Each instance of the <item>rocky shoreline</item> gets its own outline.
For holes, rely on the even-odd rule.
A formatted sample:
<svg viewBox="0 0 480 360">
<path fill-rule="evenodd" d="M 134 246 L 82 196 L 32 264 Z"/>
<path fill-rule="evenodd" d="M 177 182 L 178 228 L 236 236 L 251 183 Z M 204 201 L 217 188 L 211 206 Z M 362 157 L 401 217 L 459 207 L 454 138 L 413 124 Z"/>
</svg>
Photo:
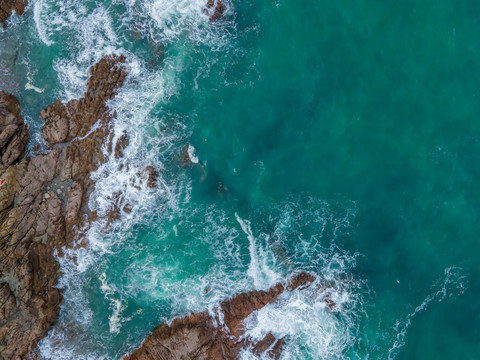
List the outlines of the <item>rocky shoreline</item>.
<svg viewBox="0 0 480 360">
<path fill-rule="evenodd" d="M 5 21 L 9 18 L 12 13 L 12 11 L 15 11 L 18 15 L 22 15 L 27 5 L 27 0 L 0 0 L 0 23 L 4 24 Z"/>
<path fill-rule="evenodd" d="M 91 68 L 86 91 L 82 98 L 64 103 L 57 101 L 41 111 L 40 116 L 45 122 L 41 135 L 48 145 L 45 153 L 25 157 L 26 147 L 30 136 L 28 128 L 20 115 L 20 106 L 16 98 L 0 91 L 0 360 L 41 359 L 37 349 L 38 342 L 43 339 L 58 318 L 63 291 L 56 286 L 61 275 L 56 255 L 62 256 L 64 248 L 86 245 L 82 231 L 98 216 L 88 208 L 88 199 L 95 185 L 89 175 L 110 157 L 122 158 L 124 149 L 129 143 L 128 134 L 123 133 L 113 145 L 112 121 L 115 117 L 106 106 L 107 101 L 113 99 L 128 75 L 124 56 L 111 55 L 103 58 Z M 300 272 L 285 283 L 280 283 L 265 291 L 252 291 L 235 295 L 219 304 L 218 313 L 214 316 L 205 311 L 174 320 L 170 325 L 161 325 L 145 340 L 140 348 L 125 356 L 124 360 L 190 359 L 207 360 L 239 359 L 243 350 L 250 349 L 255 355 L 278 360 L 282 353 L 285 340 L 269 333 L 259 342 L 245 336 L 245 321 L 251 314 L 276 301 L 284 292 L 301 291 L 310 287 L 317 279 L 310 274 Z M 27 0 L 0 0 L 0 21 L 3 25 L 13 11 L 22 15 L 27 4 Z M 221 18 L 226 10 L 226 5 L 220 0 L 209 0 L 203 10 L 211 22 Z M 115 203 L 108 215 L 107 224 L 119 217 L 120 211 L 131 212 L 129 206 Z M 152 166 L 146 166 L 147 187 L 156 187 L 156 173 Z M 187 147 L 184 152 L 182 165 L 186 166 L 191 163 Z M 335 305 L 328 296 L 323 297 L 327 306 L 333 310 Z M 320 285 L 318 291 L 323 291 L 326 285 Z M 102 153 L 106 144 L 107 154 Z M 112 194 L 113 199 L 120 194 Z"/>
<path fill-rule="evenodd" d="M 56 287 L 61 273 L 55 254 L 62 256 L 62 248 L 83 245 L 82 230 L 98 216 L 87 207 L 88 198 L 95 185 L 89 175 L 111 156 L 121 157 L 129 141 L 126 132 L 113 145 L 112 121 L 116 115 L 110 112 L 105 102 L 114 98 L 127 76 L 124 56 L 111 55 L 103 58 L 91 68 L 84 97 L 64 104 L 58 100 L 43 110 L 39 116 L 45 121 L 41 134 L 49 146 L 45 153 L 24 158 L 29 137 L 29 129 L 20 116 L 20 105 L 14 96 L 0 92 L 0 360 L 32 358 L 40 359 L 36 347 L 58 318 L 63 292 Z M 238 359 L 245 348 L 252 349 L 253 353 L 275 359 L 280 359 L 285 339 L 277 339 L 270 333 L 257 343 L 245 337 L 244 321 L 254 312 L 277 301 L 282 293 L 309 288 L 317 278 L 307 273 L 300 273 L 285 283 L 280 283 L 266 291 L 253 291 L 239 294 L 220 303 L 218 315 L 214 318 L 206 311 L 175 320 L 171 325 L 160 325 L 144 342 L 140 348 L 125 356 L 124 360 L 186 359 Z M 145 171 L 149 188 L 155 186 L 156 171 L 148 165 Z M 121 211 L 116 204 L 110 211 L 108 222 L 113 221 Z M 331 310 L 335 305 L 327 295 L 323 300 Z M 106 143 L 107 155 L 101 151 Z M 320 285 L 319 291 L 323 291 L 326 285 Z"/>
<path fill-rule="evenodd" d="M 299 273 L 285 283 L 280 283 L 265 291 L 252 291 L 238 294 L 220 304 L 217 314 L 213 317 L 206 311 L 190 315 L 186 317 L 174 320 L 171 325 L 164 324 L 160 326 L 146 339 L 141 347 L 125 357 L 123 360 L 181 360 L 186 359 L 209 360 L 235 360 L 240 358 L 243 350 L 250 349 L 254 355 L 278 360 L 282 354 L 285 338 L 276 339 L 273 334 L 269 333 L 261 340 L 256 342 L 245 336 L 245 320 L 253 313 L 261 309 L 267 305 L 275 303 L 283 293 L 304 290 L 312 286 L 316 279 L 313 275 L 306 273 Z M 327 294 L 324 299 L 327 306 L 333 311 L 335 304 Z M 318 285 L 317 291 L 322 292 L 328 285 Z"/>
<path fill-rule="evenodd" d="M 101 147 L 107 142 L 111 153 L 112 143 L 111 121 L 114 115 L 110 114 L 105 102 L 115 97 L 127 74 L 124 56 L 106 56 L 90 69 L 90 76 L 84 97 L 64 104 L 58 101 L 43 110 L 41 116 L 46 122 L 41 132 L 50 149 L 44 154 L 23 158 L 30 134 L 20 115 L 20 106 L 13 96 L 0 92 L 0 312 L 0 359 L 22 359 L 34 349 L 57 319 L 62 298 L 61 290 L 55 287 L 61 274 L 54 253 L 62 254 L 62 247 L 72 246 L 78 235 L 78 230 L 95 218 L 95 214 L 89 212 L 87 202 L 94 185 L 89 174 L 106 160 Z"/>
<path fill-rule="evenodd" d="M 25 9 L 28 4 L 28 0 L 0 0 L 0 21 L 5 27 L 5 21 L 9 18 L 14 10 L 18 15 L 22 15 L 24 13 Z M 222 16 L 227 8 L 222 0 L 208 0 L 202 12 L 209 17 L 209 21 L 212 22 L 222 17 Z"/>
</svg>

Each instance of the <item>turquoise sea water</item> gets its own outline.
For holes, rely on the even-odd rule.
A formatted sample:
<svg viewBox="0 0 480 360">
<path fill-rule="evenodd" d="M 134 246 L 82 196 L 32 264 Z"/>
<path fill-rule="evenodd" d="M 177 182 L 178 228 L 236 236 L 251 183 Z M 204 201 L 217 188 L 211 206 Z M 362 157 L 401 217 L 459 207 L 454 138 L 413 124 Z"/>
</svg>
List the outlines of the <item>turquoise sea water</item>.
<svg viewBox="0 0 480 360">
<path fill-rule="evenodd" d="M 336 283 L 332 296 L 339 306 L 332 315 L 318 295 L 296 293 L 285 297 L 278 306 L 265 309 L 248 323 L 250 337 L 260 337 L 268 331 L 287 338 L 283 359 L 477 359 L 480 353 L 480 248 L 479 244 L 480 170 L 480 7 L 476 1 L 303 1 L 229 1 L 226 16 L 212 25 L 202 11 L 206 0 L 84 1 L 35 0 L 22 18 L 13 16 L 7 29 L 0 32 L 0 87 L 17 95 L 33 134 L 31 147 L 41 142 L 39 111 L 58 98 L 66 100 L 83 95 L 88 68 L 107 53 L 124 53 L 129 61 L 129 78 L 111 107 L 118 113 L 114 129 L 117 137 L 126 129 L 131 141 L 122 160 L 112 159 L 94 174 L 98 184 L 89 206 L 104 214 L 111 204 L 111 195 L 118 190 L 134 211 L 106 230 L 100 221 L 89 232 L 90 248 L 61 258 L 65 298 L 58 323 L 40 345 L 43 356 L 53 359 L 117 359 L 140 344 L 156 325 L 193 311 L 214 310 L 217 303 L 237 292 L 265 288 L 301 270 L 311 271 Z M 150 190 L 130 179 L 146 164 L 153 164 L 160 174 L 158 189 Z M 183 169 L 181 161 L 187 143 L 199 162 Z M 246 351 L 244 359 L 254 358 Z"/>
</svg>

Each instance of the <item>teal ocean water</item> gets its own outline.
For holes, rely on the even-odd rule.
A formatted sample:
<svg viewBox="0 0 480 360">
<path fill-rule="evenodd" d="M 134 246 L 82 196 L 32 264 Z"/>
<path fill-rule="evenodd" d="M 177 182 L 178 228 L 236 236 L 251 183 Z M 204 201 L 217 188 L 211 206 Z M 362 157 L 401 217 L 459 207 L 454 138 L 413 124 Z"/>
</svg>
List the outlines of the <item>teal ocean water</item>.
<svg viewBox="0 0 480 360">
<path fill-rule="evenodd" d="M 109 104 L 117 113 L 114 128 L 116 138 L 126 130 L 131 139 L 123 159 L 111 159 L 93 175 L 98 184 L 88 206 L 106 214 L 116 191 L 133 210 L 107 229 L 101 221 L 88 231 L 89 249 L 69 252 L 61 261 L 65 294 L 59 321 L 39 346 L 47 359 L 116 359 L 137 346 L 159 324 L 205 308 L 213 312 L 220 301 L 238 292 L 265 288 L 304 269 L 334 282 L 331 298 L 339 305 L 333 314 L 317 295 L 294 293 L 248 320 L 249 335 L 258 339 L 268 332 L 287 338 L 282 359 L 478 359 L 480 352 L 480 186 L 480 4 L 475 1 L 358 1 L 228 0 L 226 16 L 212 24 L 202 12 L 206 0 L 84 0 L 32 0 L 24 17 L 11 17 L 6 30 L 0 30 L 0 88 L 17 95 L 34 136 L 29 147 L 41 144 L 39 111 L 58 98 L 66 100 L 83 95 L 88 68 L 106 54 L 123 52 L 129 61 L 129 77 L 116 99 Z M 137 182 L 135 173 L 150 163 L 159 171 L 159 186 L 154 191 Z M 180 165 L 187 143 L 195 164 L 185 168 Z M 255 359 L 247 350 L 242 358 Z"/>
</svg>

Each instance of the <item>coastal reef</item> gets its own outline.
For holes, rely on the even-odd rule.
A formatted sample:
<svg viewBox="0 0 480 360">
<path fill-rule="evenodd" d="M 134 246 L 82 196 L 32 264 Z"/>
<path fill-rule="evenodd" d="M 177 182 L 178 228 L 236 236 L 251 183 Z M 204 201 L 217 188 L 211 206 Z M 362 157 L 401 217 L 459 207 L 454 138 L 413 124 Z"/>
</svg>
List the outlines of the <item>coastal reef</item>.
<svg viewBox="0 0 480 360">
<path fill-rule="evenodd" d="M 264 356 L 271 359 L 279 359 L 282 353 L 284 342 L 284 338 L 277 339 L 273 334 L 269 333 L 261 340 L 256 342 L 245 336 L 245 321 L 251 314 L 269 304 L 275 303 L 284 292 L 301 291 L 313 286 L 316 277 L 307 273 L 299 273 L 291 278 L 288 282 L 278 284 L 265 291 L 252 291 L 235 295 L 220 304 L 217 314 L 213 316 L 206 311 L 189 315 L 183 318 L 176 319 L 169 325 L 165 324 L 155 329 L 153 333 L 146 339 L 141 347 L 122 360 L 177 360 L 186 359 L 209 360 L 235 360 L 240 358 L 243 350 L 250 349 L 257 356 Z M 323 298 L 327 306 L 333 310 L 335 305 L 328 295 Z M 317 291 L 323 291 L 320 287 Z"/>
<path fill-rule="evenodd" d="M 88 208 L 88 199 L 95 185 L 89 174 L 111 157 L 122 157 L 129 140 L 127 132 L 122 133 L 115 144 L 112 124 L 115 114 L 107 107 L 107 101 L 113 99 L 127 76 L 124 56 L 111 55 L 103 58 L 91 68 L 86 91 L 82 98 L 64 103 L 57 101 L 41 111 L 40 116 L 44 121 L 42 135 L 46 143 L 45 150 L 34 155 L 26 150 L 30 131 L 20 115 L 20 105 L 12 95 L 0 92 L 0 360 L 41 359 L 40 355 L 35 351 L 38 343 L 57 320 L 62 299 L 62 290 L 58 288 L 58 280 L 61 274 L 56 256 L 64 256 L 64 250 L 76 246 L 85 246 L 84 231 L 98 216 Z M 205 311 L 174 320 L 170 325 L 164 324 L 155 329 L 140 348 L 125 356 L 123 360 L 138 360 L 195 359 L 202 360 L 239 359 L 246 348 L 258 355 L 277 360 L 281 356 L 285 340 L 268 333 L 259 341 L 246 336 L 245 320 L 267 305 L 276 303 L 282 294 L 318 286 L 318 291 L 323 292 L 328 285 L 319 285 L 316 277 L 307 273 L 299 273 L 286 282 L 279 283 L 268 290 L 257 290 L 238 294 L 220 303 L 215 315 Z M 148 165 L 145 169 L 149 187 L 156 187 L 156 170 Z M 323 301 L 332 311 L 336 305 L 326 294 Z M 107 216 L 113 221 L 119 214 L 113 203 L 112 213 Z M 187 164 L 192 161 L 187 148 L 182 161 Z"/>
<path fill-rule="evenodd" d="M 0 92 L 0 360 L 22 359 L 34 349 L 57 319 L 62 298 L 61 290 L 56 287 L 61 273 L 55 254 L 62 256 L 62 249 L 81 242 L 81 230 L 96 216 L 88 210 L 87 202 L 94 185 L 89 175 L 110 155 L 103 155 L 102 148 L 104 143 L 112 150 L 111 122 L 114 116 L 109 112 L 106 102 L 114 97 L 124 81 L 127 74 L 124 57 L 112 55 L 103 58 L 91 68 L 86 91 L 83 97 L 64 104 L 58 101 L 44 109 L 40 115 L 45 122 L 41 133 L 48 145 L 44 153 L 25 157 L 26 147 L 29 137 L 29 130 L 21 117 L 19 103 L 13 96 Z"/>
</svg>

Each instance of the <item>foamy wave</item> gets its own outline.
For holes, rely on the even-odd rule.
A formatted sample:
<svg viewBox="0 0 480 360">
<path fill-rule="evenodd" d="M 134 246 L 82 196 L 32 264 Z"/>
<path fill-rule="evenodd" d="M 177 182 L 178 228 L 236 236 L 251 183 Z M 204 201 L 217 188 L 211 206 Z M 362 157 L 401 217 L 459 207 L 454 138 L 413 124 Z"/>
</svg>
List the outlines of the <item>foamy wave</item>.
<svg viewBox="0 0 480 360">
<path fill-rule="evenodd" d="M 351 309 L 352 304 L 358 300 L 349 293 L 347 289 L 336 289 L 328 292 L 334 298 L 338 311 L 332 312 L 324 301 L 325 291 L 319 291 L 315 282 L 309 289 L 282 294 L 278 302 L 274 304 L 270 304 L 249 316 L 245 323 L 247 331 L 245 336 L 257 341 L 261 340 L 269 333 L 273 334 L 277 339 L 285 339 L 285 342 L 282 359 L 337 359 L 344 358 L 346 350 L 355 345 L 357 332 L 356 327 L 356 320 Z M 252 359 L 252 353 L 247 350 L 242 355 L 243 360 Z"/>
<path fill-rule="evenodd" d="M 100 220 L 87 229 L 88 248 L 66 249 L 64 258 L 59 258 L 63 275 L 59 285 L 65 288 L 64 299 L 58 323 L 40 345 L 41 354 L 48 359 L 89 359 L 112 358 L 104 353 L 118 348 L 119 353 L 112 357 L 119 358 L 131 345 L 113 345 L 115 339 L 134 317 L 142 316 L 142 308 L 131 309 L 127 299 L 133 298 L 145 307 L 156 301 L 174 301 L 176 314 L 183 311 L 204 309 L 214 299 L 224 298 L 234 290 L 224 282 L 219 287 L 215 280 L 221 268 L 194 274 L 192 279 L 179 281 L 178 275 L 182 273 L 181 262 L 166 268 L 157 254 L 139 260 L 132 256 L 125 264 L 124 287 L 119 287 L 119 275 L 111 271 L 110 259 L 115 259 L 120 249 L 129 249 L 134 253 L 146 251 L 136 237 L 134 227 L 151 224 L 152 219 L 171 221 L 181 210 L 179 205 L 188 205 L 190 185 L 186 178 L 169 170 L 164 164 L 172 159 L 177 147 L 184 146 L 181 142 L 189 133 L 178 116 L 161 112 L 162 108 L 178 90 L 178 79 L 185 57 L 197 50 L 194 45 L 201 43 L 215 50 L 228 47 L 229 35 L 224 26 L 213 26 L 202 12 L 205 2 L 197 0 L 172 2 L 162 1 L 113 1 L 109 7 L 90 1 L 69 0 L 65 1 L 37 0 L 34 4 L 35 22 L 39 38 L 48 46 L 54 45 L 69 50 L 53 60 L 62 88 L 58 95 L 64 101 L 82 97 L 89 68 L 102 57 L 111 53 L 124 54 L 128 61 L 128 76 L 117 97 L 107 105 L 118 114 L 112 126 L 113 144 L 126 132 L 130 142 L 119 160 L 105 146 L 103 150 L 108 159 L 91 177 L 96 181 L 95 191 L 90 195 L 89 208 L 98 212 Z M 121 211 L 121 219 L 111 224 L 107 224 L 106 216 L 113 205 L 130 208 L 128 212 Z M 152 165 L 158 174 L 156 189 L 150 189 L 147 185 L 146 165 Z M 128 50 L 136 30 L 145 41 L 145 49 L 135 52 Z M 171 57 L 163 58 L 163 46 L 178 48 Z M 168 234 L 158 228 L 158 243 L 166 242 Z M 152 56 L 162 65 L 153 67 L 148 60 Z M 205 293 L 196 295 L 199 286 L 212 289 Z M 108 314 L 98 309 L 98 302 L 109 309 Z M 185 227 L 175 224 L 177 231 L 184 231 Z M 235 277 L 239 273 L 233 272 L 230 276 Z"/>
<path fill-rule="evenodd" d="M 109 7 L 91 2 L 37 0 L 35 21 L 39 36 L 46 45 L 56 45 L 70 49 L 67 55 L 59 55 L 53 64 L 63 88 L 58 95 L 65 101 L 83 96 L 88 68 L 104 56 L 113 52 L 125 54 L 128 61 L 128 77 L 115 99 L 107 104 L 117 115 L 112 125 L 113 145 L 125 132 L 130 139 L 122 158 L 116 158 L 105 145 L 103 150 L 108 160 L 91 176 L 96 185 L 87 205 L 99 215 L 99 220 L 85 230 L 89 243 L 88 248 L 67 249 L 63 258 L 59 259 L 63 273 L 60 284 L 65 290 L 59 322 L 39 346 L 46 359 L 87 359 L 118 358 L 148 333 L 148 328 L 133 328 L 134 319 L 153 326 L 189 312 L 207 309 L 213 314 L 220 302 L 235 293 L 268 287 L 300 269 L 312 271 L 334 281 L 342 279 L 350 285 L 342 285 L 330 294 L 341 314 L 332 315 L 318 295 L 294 293 L 284 298 L 278 305 L 267 307 L 250 320 L 249 336 L 258 337 L 266 331 L 277 331 L 276 335 L 290 337 L 285 354 L 297 354 L 307 341 L 308 353 L 315 354 L 341 354 L 352 342 L 351 333 L 355 327 L 354 316 L 357 299 L 354 289 L 362 282 L 345 277 L 355 265 L 357 254 L 348 254 L 335 246 L 332 240 L 347 233 L 354 209 L 336 213 L 324 201 L 291 199 L 268 216 L 240 215 L 209 206 L 190 204 L 191 183 L 183 173 L 175 170 L 172 160 L 187 141 L 190 130 L 185 127 L 180 116 L 164 111 L 171 98 L 179 94 L 179 79 L 192 53 L 207 48 L 214 52 L 228 50 L 235 31 L 230 2 L 224 20 L 212 25 L 203 11 L 205 0 L 164 1 L 113 1 Z M 158 175 L 156 189 L 147 187 L 146 165 L 152 165 Z M 114 205 L 120 209 L 120 219 L 110 224 L 106 218 Z M 210 66 L 207 58 L 195 64 L 198 75 Z M 132 37 L 145 42 L 141 51 L 131 50 Z M 116 342 L 119 336 L 127 337 L 123 332 L 130 332 L 127 345 Z M 273 223 L 263 224 L 255 221 L 262 217 L 273 219 Z M 282 323 L 283 330 L 273 328 L 274 318 Z M 158 224 L 154 231 L 141 233 L 153 223 Z M 193 147 L 188 151 L 192 159 L 196 159 Z M 304 231 L 307 226 L 314 229 L 312 233 Z M 312 330 L 317 338 L 306 336 Z M 149 312 L 161 315 L 153 319 Z M 262 209 L 264 215 L 271 210 Z M 301 319 L 292 325 L 294 318 Z"/>
<path fill-rule="evenodd" d="M 45 11 L 44 7 L 45 5 L 44 1 L 40 0 L 36 0 L 34 3 L 33 7 L 34 19 L 38 35 L 41 40 L 45 45 L 49 46 L 53 44 L 53 42 L 48 38 L 48 34 L 46 32 L 45 25 L 43 20 L 42 17 L 45 16 Z"/>
<path fill-rule="evenodd" d="M 249 243 L 250 263 L 248 267 L 247 273 L 253 280 L 254 285 L 256 289 L 267 288 L 273 285 L 275 281 L 279 280 L 280 276 L 271 269 L 267 263 L 269 259 L 272 260 L 272 253 L 264 251 L 262 248 L 257 246 L 255 237 L 253 236 L 249 220 L 244 220 L 239 217 L 237 213 L 234 214 L 243 231 L 247 236 Z"/>
<path fill-rule="evenodd" d="M 285 342 L 281 359 L 343 359 L 348 351 L 354 347 L 358 340 L 359 324 L 363 315 L 364 295 L 368 289 L 363 279 L 353 277 L 350 273 L 356 266 L 360 254 L 346 252 L 336 245 L 336 239 L 350 233 L 352 220 L 356 212 L 354 203 L 337 211 L 332 210 L 332 206 L 325 201 L 301 196 L 290 197 L 282 204 L 273 209 L 259 209 L 254 217 L 269 219 L 267 224 L 260 226 L 263 230 L 258 236 L 274 255 L 275 260 L 273 268 L 277 274 L 283 274 L 286 279 L 291 272 L 299 269 L 312 271 L 318 278 L 315 284 L 306 290 L 282 294 L 278 303 L 268 305 L 251 315 L 246 322 L 247 331 L 246 336 L 258 342 L 270 331 L 277 339 L 284 338 Z M 243 221 L 243 229 L 249 238 L 254 240 L 250 224 Z M 245 350 L 242 355 L 243 360 L 258 358 L 249 350 Z M 336 305 L 332 312 L 325 301 L 326 294 Z M 331 287 L 319 287 L 319 282 L 330 282 Z M 255 273 L 262 267 L 257 264 Z M 271 232 L 264 231 L 271 228 Z"/>
<path fill-rule="evenodd" d="M 190 145 L 187 145 L 187 150 L 190 161 L 194 164 L 198 164 L 199 162 L 199 160 L 195 153 L 195 149 L 194 146 Z"/>
</svg>

